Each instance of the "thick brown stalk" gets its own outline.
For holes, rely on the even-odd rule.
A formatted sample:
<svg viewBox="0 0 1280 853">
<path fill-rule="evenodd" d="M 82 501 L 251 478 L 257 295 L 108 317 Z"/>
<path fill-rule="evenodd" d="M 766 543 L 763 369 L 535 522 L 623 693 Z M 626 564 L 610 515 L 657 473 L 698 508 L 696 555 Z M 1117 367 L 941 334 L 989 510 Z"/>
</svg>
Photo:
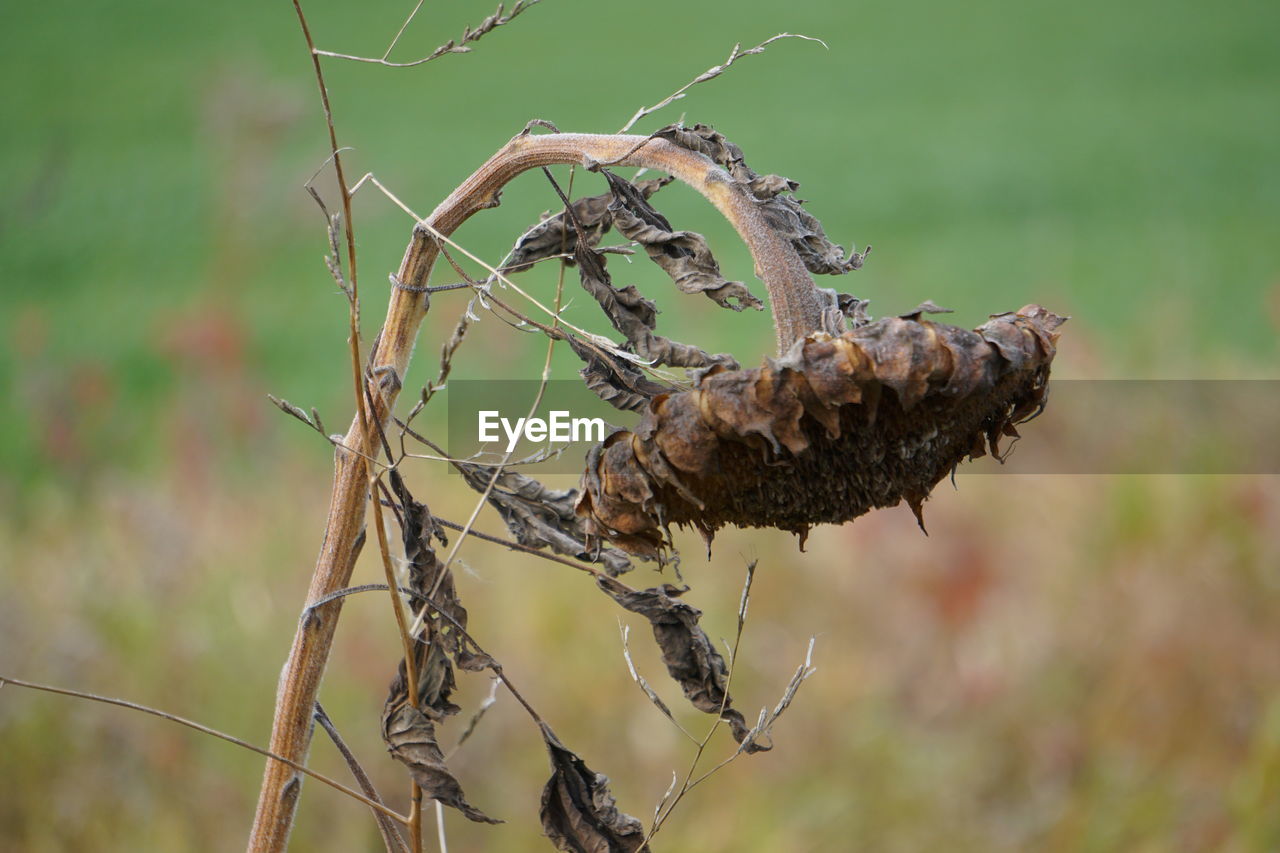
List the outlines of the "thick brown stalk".
<svg viewBox="0 0 1280 853">
<path fill-rule="evenodd" d="M 769 228 L 750 193 L 707 157 L 662 140 L 633 135 L 523 134 L 514 138 L 443 201 L 425 222 L 415 227 L 396 279 L 404 286 L 392 288 L 387 318 L 370 357 L 370 368 L 380 387 L 369 389 L 374 405 L 366 426 L 356 417 L 336 454 L 335 476 L 325 536 L 294 642 L 279 681 L 270 750 L 295 762 L 304 764 L 311 738 L 313 711 L 341 608 L 341 598 L 312 609 L 312 605 L 348 585 L 363 536 L 368 492 L 368 459 L 377 455 L 377 424 L 387 424 L 429 302 L 423 289 L 440 249 L 434 233 L 449 235 L 477 211 L 497 205 L 501 187 L 525 170 L 554 164 L 607 165 L 646 167 L 666 172 L 697 189 L 725 215 L 747 244 L 771 299 L 779 354 L 794 341 L 821 327 L 824 301 L 794 249 Z M 284 850 L 300 793 L 301 774 L 285 763 L 268 760 L 248 849 L 252 851 Z"/>
</svg>

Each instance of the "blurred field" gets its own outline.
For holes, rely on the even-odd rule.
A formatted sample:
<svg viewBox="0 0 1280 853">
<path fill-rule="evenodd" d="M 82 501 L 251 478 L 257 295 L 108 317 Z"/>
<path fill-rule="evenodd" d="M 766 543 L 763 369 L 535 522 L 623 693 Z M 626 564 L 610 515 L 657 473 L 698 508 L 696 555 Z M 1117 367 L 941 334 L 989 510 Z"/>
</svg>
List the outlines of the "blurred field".
<svg viewBox="0 0 1280 853">
<path fill-rule="evenodd" d="M 104 8 L 59 3 L 0 9 L 0 162 L 8 179 L 0 230 L 0 673 L 140 700 L 265 744 L 275 687 L 320 540 L 330 472 L 327 446 L 266 403 L 267 391 L 321 411 L 331 432 L 350 418 L 344 306 L 322 266 L 323 220 L 301 188 L 328 147 L 307 59 L 288 4 L 178 6 L 133 0 Z M 370 169 L 422 213 L 532 117 L 569 130 L 612 130 L 729 52 L 783 30 L 824 37 L 831 47 L 783 41 L 639 127 L 706 120 L 742 146 L 754 168 L 793 176 L 834 239 L 875 244 L 866 268 L 841 283 L 883 315 L 933 298 L 965 326 L 1033 300 L 1072 316 L 1055 372 L 1061 377 L 1276 378 L 1280 316 L 1280 56 L 1274 48 L 1280 8 L 1266 3 L 889 4 L 590 4 L 548 0 L 463 55 L 411 70 L 328 65 L 339 132 L 356 176 Z M 962 476 L 927 504 L 928 539 L 904 506 L 814 534 L 803 555 L 786 534 L 727 531 L 706 563 L 696 537 L 686 537 L 684 572 L 712 637 L 731 636 L 745 558 L 761 560 L 734 695 L 745 712 L 773 703 L 815 634 L 817 671 L 777 727 L 774 752 L 742 759 L 688 797 L 655 845 L 664 850 L 1267 851 L 1280 849 L 1280 492 L 1275 477 Z M 129 712 L 4 687 L 0 700 L 0 849 L 219 850 L 243 846 L 262 762 L 229 745 Z M 471 542 L 460 586 L 476 632 L 566 742 L 612 780 L 621 807 L 645 820 L 691 749 L 630 682 L 620 651 L 618 613 L 576 572 Z M 505 695 L 453 763 L 473 803 L 509 822 L 493 829 L 449 821 L 450 850 L 545 850 L 535 820 L 547 759 L 528 720 Z M 408 792 L 377 739 L 377 717 L 399 646 L 382 596 L 349 602 L 322 701 L 397 807 Z M 754 361 L 771 347 L 770 321 L 675 297 L 656 271 L 614 260 L 611 270 L 659 298 L 664 332 Z M 375 331 L 411 222 L 383 200 L 361 193 L 357 207 L 366 336 Z M 296 850 L 379 849 L 365 810 L 308 783 L 293 840 Z M 315 3 L 309 14 L 323 48 L 380 55 L 406 8 Z M 492 260 L 555 198 L 530 174 L 458 237 Z M 486 320 L 458 360 L 460 377 L 528 378 L 545 345 Z M 749 259 L 694 195 L 673 186 L 658 199 L 675 224 L 705 230 L 727 272 L 751 282 Z M 492 10 L 470 3 L 425 10 L 404 38 L 403 57 L 424 52 Z M 473 504 L 456 479 L 424 464 L 409 476 L 437 513 L 462 520 Z M 440 296 L 428 320 L 408 388 L 425 382 L 462 302 Z M 692 727 L 706 725 L 668 686 L 642 625 L 631 624 L 636 661 Z M 342 777 L 334 750 L 317 740 L 312 763 Z M 599 328 L 594 308 L 579 296 L 569 318 Z M 555 290 L 553 269 L 523 277 L 541 295 Z M 488 684 L 470 677 L 461 704 L 473 708 Z M 381 578 L 367 554 L 355 581 Z"/>
</svg>

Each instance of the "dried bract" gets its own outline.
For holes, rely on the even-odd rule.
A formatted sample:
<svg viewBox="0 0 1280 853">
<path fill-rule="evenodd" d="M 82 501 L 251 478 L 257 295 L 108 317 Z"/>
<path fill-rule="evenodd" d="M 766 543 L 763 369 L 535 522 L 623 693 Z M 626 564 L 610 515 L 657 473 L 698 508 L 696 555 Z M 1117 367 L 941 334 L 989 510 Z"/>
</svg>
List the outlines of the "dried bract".
<svg viewBox="0 0 1280 853">
<path fill-rule="evenodd" d="M 689 391 L 655 398 L 634 430 L 617 432 L 590 451 L 577 510 L 588 522 L 588 530 L 634 553 L 657 554 L 664 546 L 667 525 L 695 526 L 708 540 L 721 526 L 772 527 L 804 534 L 815 523 L 842 523 L 877 508 L 908 501 L 919 519 L 922 504 L 934 486 L 965 459 L 999 452 L 998 441 L 1043 406 L 1061 317 L 1034 305 L 1015 313 L 994 316 L 975 332 L 932 322 L 916 314 L 879 320 L 835 336 L 818 332 L 796 343 L 785 356 L 753 370 L 711 370 Z"/>
</svg>

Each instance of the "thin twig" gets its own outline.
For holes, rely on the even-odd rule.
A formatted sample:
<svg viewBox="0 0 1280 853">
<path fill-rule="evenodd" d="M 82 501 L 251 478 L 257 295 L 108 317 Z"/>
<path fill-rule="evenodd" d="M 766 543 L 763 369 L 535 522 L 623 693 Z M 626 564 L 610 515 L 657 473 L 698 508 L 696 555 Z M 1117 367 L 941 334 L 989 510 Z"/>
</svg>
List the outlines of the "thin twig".
<svg viewBox="0 0 1280 853">
<path fill-rule="evenodd" d="M 693 743 L 698 744 L 698 739 L 676 720 L 669 707 L 661 699 L 643 676 L 639 674 L 631 655 L 629 645 L 629 626 L 620 625 L 623 655 L 631 677 L 654 706 Z"/>
<path fill-rule="evenodd" d="M 511 256 L 507 256 L 499 266 L 492 266 L 455 241 L 432 228 L 370 172 L 363 176 L 353 189 L 353 193 L 367 182 L 378 189 L 390 200 L 418 222 L 418 226 L 428 231 L 438 240 L 462 254 L 485 269 L 490 274 L 485 281 L 471 280 L 446 250 L 442 250 L 442 254 L 464 280 L 463 285 L 470 287 L 480 296 L 482 303 L 490 300 L 524 322 L 546 331 L 548 327 L 537 324 L 524 315 L 497 299 L 487 288 L 496 280 L 523 296 L 552 318 L 553 327 L 562 325 L 598 345 L 606 343 L 613 354 L 643 365 L 635 356 L 620 349 L 610 341 L 565 321 L 558 310 L 547 307 L 506 276 L 505 267 Z"/>
<path fill-rule="evenodd" d="M 487 263 L 453 240 L 428 224 L 420 223 L 420 226 L 438 240 L 455 249 L 472 261 L 486 269 L 495 279 L 522 296 L 550 317 L 558 325 L 562 325 L 590 339 L 600 340 L 598 336 L 564 320 L 557 311 L 546 306 L 514 282 L 499 269 Z M 483 283 L 478 282 L 472 285 L 479 293 Z M 484 292 L 483 299 L 493 299 L 492 294 Z"/>
<path fill-rule="evenodd" d="M 626 133 L 641 119 L 683 98 L 689 89 L 698 84 L 718 77 L 739 59 L 747 56 L 763 53 L 767 46 L 776 41 L 787 38 L 798 38 L 819 43 L 826 49 L 826 43 L 820 39 L 798 34 L 782 33 L 770 38 L 750 49 L 743 51 L 740 43 L 736 44 L 725 62 L 710 68 L 658 103 L 650 107 L 641 107 L 619 131 L 619 133 Z"/>
<path fill-rule="evenodd" d="M 585 564 L 574 562 L 566 558 L 544 552 L 532 546 L 526 545 L 472 529 L 465 532 L 465 534 L 515 550 L 540 557 L 549 561 L 556 562 L 595 576 L 602 576 L 606 574 Z M 463 525 L 436 517 L 436 521 L 444 527 L 458 531 L 464 531 Z"/>
<path fill-rule="evenodd" d="M 390 54 L 426 0 L 418 0 L 417 4 L 406 18 L 384 52 L 382 59 L 387 60 Z"/>
<path fill-rule="evenodd" d="M 137 703 L 76 690 L 37 683 L 0 675 L 0 687 L 9 684 L 34 690 L 73 697 L 121 707 L 158 717 L 218 738 L 258 754 L 283 763 L 367 805 L 372 809 L 403 824 L 408 819 L 374 799 L 352 789 L 326 776 L 282 756 L 220 731 L 180 716 Z"/>
<path fill-rule="evenodd" d="M 532 5 L 537 4 L 541 0 L 519 0 L 510 12 L 504 15 L 504 4 L 499 4 L 496 12 L 485 19 L 474 29 L 466 27 L 461 37 L 456 41 L 452 39 L 439 46 L 431 53 L 421 58 L 407 62 L 390 62 L 388 57 L 422 4 L 421 2 L 414 8 L 381 58 L 365 57 L 322 50 L 316 50 L 317 55 L 351 61 L 376 64 L 396 68 L 407 68 L 424 64 L 447 54 L 472 52 L 467 44 L 478 40 L 491 31 L 508 23 Z"/>
<path fill-rule="evenodd" d="M 370 172 L 363 176 L 352 188 L 353 195 L 366 183 L 372 184 L 404 212 L 413 218 L 436 238 L 446 245 L 453 248 L 482 267 L 490 274 L 484 282 L 472 280 L 445 250 L 443 256 L 465 280 L 459 286 L 471 287 L 483 300 L 494 300 L 493 296 L 487 289 L 493 281 L 498 281 L 515 291 L 551 317 L 554 325 L 563 325 L 583 336 L 598 341 L 600 337 L 563 320 L 558 310 L 549 309 L 505 275 L 510 255 L 498 266 L 492 266 L 450 238 L 435 230 Z M 528 323 L 527 318 L 503 305 L 504 309 Z M 560 255 L 568 256 L 566 249 Z"/>
<path fill-rule="evenodd" d="M 812 666 L 812 657 L 816 638 L 811 637 L 807 647 L 805 659 L 800 665 L 785 689 L 782 697 L 772 711 L 766 708 L 761 710 L 756 726 L 751 729 L 738 746 L 736 750 L 717 764 L 691 781 L 687 779 L 677 800 L 745 753 L 749 745 L 756 741 L 763 735 L 768 735 L 772 726 L 791 703 L 801 684 L 816 672 L 816 668 Z M 672 802 L 666 813 L 662 816 L 662 822 L 669 816 L 676 803 Z"/>
<path fill-rule="evenodd" d="M 267 394 L 268 399 L 283 412 L 297 419 L 322 436 L 333 446 L 361 458 L 367 463 L 374 467 L 385 467 L 381 461 L 345 444 L 340 436 L 336 437 L 325 433 L 324 427 L 314 407 L 309 417 L 301 408 L 271 394 Z"/>
<path fill-rule="evenodd" d="M 438 842 L 441 853 L 448 853 L 448 849 L 447 838 L 445 828 L 445 815 L 443 805 L 439 800 L 434 800 Z"/>
<path fill-rule="evenodd" d="M 445 756 L 445 763 L 449 761 L 473 734 L 476 730 L 480 721 L 491 707 L 496 703 L 497 690 L 501 683 L 495 677 L 491 682 L 489 693 L 479 706 L 468 722 L 455 745 Z"/>
<path fill-rule="evenodd" d="M 663 810 L 660 805 L 655 811 L 655 818 L 645 838 L 646 845 L 659 830 L 686 794 L 709 774 L 705 774 L 694 782 L 693 777 L 704 753 L 713 736 L 723 723 L 723 716 L 730 700 L 730 691 L 738 657 L 737 653 L 744 631 L 748 601 L 757 563 L 753 560 L 748 563 L 738 613 L 737 627 L 732 652 L 730 656 L 721 703 L 716 719 L 710 726 L 706 734 L 698 744 L 691 762 L 678 791 Z M 743 752 L 741 746 L 730 760 Z M 662 799 L 667 802 L 669 793 Z M 744 739 L 743 743 L 748 743 L 750 739 Z"/>
<path fill-rule="evenodd" d="M 583 563 L 579 563 L 557 555 L 547 553 L 536 548 L 473 529 L 465 530 L 464 525 L 432 515 L 435 521 L 441 526 L 479 539 L 552 562 L 567 566 L 596 577 L 607 576 L 605 572 L 593 568 Z M 309 611 L 349 594 L 353 589 L 357 591 L 366 591 L 374 589 L 387 589 L 383 583 L 335 590 L 310 605 Z M 408 588 L 400 587 L 401 593 L 409 593 Z"/>
<path fill-rule="evenodd" d="M 423 603 L 432 610 L 442 619 L 448 622 L 458 634 L 475 652 L 479 656 L 485 659 L 485 666 L 496 676 L 536 723 L 544 723 L 541 717 L 508 679 L 501 664 L 480 645 L 464 626 L 459 623 L 455 617 L 439 606 L 430 597 L 405 587 L 400 587 L 399 591 Z M 332 600 L 366 592 L 386 592 L 389 588 L 383 584 L 367 584 L 337 591 L 328 598 Z M 408 819 L 401 817 L 402 821 L 407 823 Z"/>
<path fill-rule="evenodd" d="M 382 802 L 371 780 L 354 754 L 350 749 L 321 705 L 318 701 L 315 706 L 314 718 L 329 736 L 348 766 L 353 776 L 366 796 L 378 802 Z M 402 853 L 409 853 L 408 848 L 394 823 L 383 813 L 375 810 L 373 813 L 385 846 L 388 851 L 398 850 Z"/>
<path fill-rule="evenodd" d="M 509 680 L 502 665 L 480 645 L 463 625 L 451 614 L 436 604 L 433 599 L 418 593 L 410 592 L 413 597 L 423 602 L 441 618 L 449 623 L 462 639 L 466 641 L 476 652 L 486 660 L 486 665 L 503 684 L 503 685 L 532 718 L 535 723 L 541 724 L 545 722 L 532 706 Z"/>
<path fill-rule="evenodd" d="M 347 188 L 342 161 L 342 149 L 338 145 L 335 125 L 328 92 L 318 54 L 299 0 L 292 0 L 309 52 L 312 56 L 314 71 L 321 97 L 330 144 L 330 153 L 341 198 L 344 233 L 348 257 L 348 279 L 346 291 L 349 299 L 349 341 L 351 353 L 354 388 L 356 396 L 356 409 L 362 425 L 366 422 L 366 415 L 361 390 L 359 342 L 359 295 L 356 248 L 352 215 L 351 194 Z"/>
</svg>

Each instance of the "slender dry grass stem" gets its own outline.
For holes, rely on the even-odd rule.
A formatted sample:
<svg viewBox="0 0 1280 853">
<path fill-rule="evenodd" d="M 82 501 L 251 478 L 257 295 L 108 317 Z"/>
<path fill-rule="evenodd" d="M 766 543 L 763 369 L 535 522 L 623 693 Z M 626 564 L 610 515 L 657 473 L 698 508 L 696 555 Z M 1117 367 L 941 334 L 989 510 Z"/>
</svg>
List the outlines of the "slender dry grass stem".
<svg viewBox="0 0 1280 853">
<path fill-rule="evenodd" d="M 376 812 L 402 824 L 407 823 L 408 819 L 387 807 L 378 800 L 355 791 L 324 775 L 311 770 L 302 765 L 236 737 L 180 716 L 134 702 L 66 688 L 37 683 L 0 675 L 0 688 L 10 685 L 48 693 L 73 697 L 125 708 L 158 717 L 225 741 L 280 762 L 288 762 L 300 773 L 305 774 L 367 805 Z"/>
<path fill-rule="evenodd" d="M 347 764 L 365 796 L 378 802 L 381 800 L 368 775 L 354 754 L 347 745 L 321 705 L 316 703 L 314 716 L 316 721 L 325 731 Z M 396 826 L 388 816 L 374 809 L 373 813 L 385 846 L 389 853 L 408 853 L 408 849 Z"/>
</svg>

